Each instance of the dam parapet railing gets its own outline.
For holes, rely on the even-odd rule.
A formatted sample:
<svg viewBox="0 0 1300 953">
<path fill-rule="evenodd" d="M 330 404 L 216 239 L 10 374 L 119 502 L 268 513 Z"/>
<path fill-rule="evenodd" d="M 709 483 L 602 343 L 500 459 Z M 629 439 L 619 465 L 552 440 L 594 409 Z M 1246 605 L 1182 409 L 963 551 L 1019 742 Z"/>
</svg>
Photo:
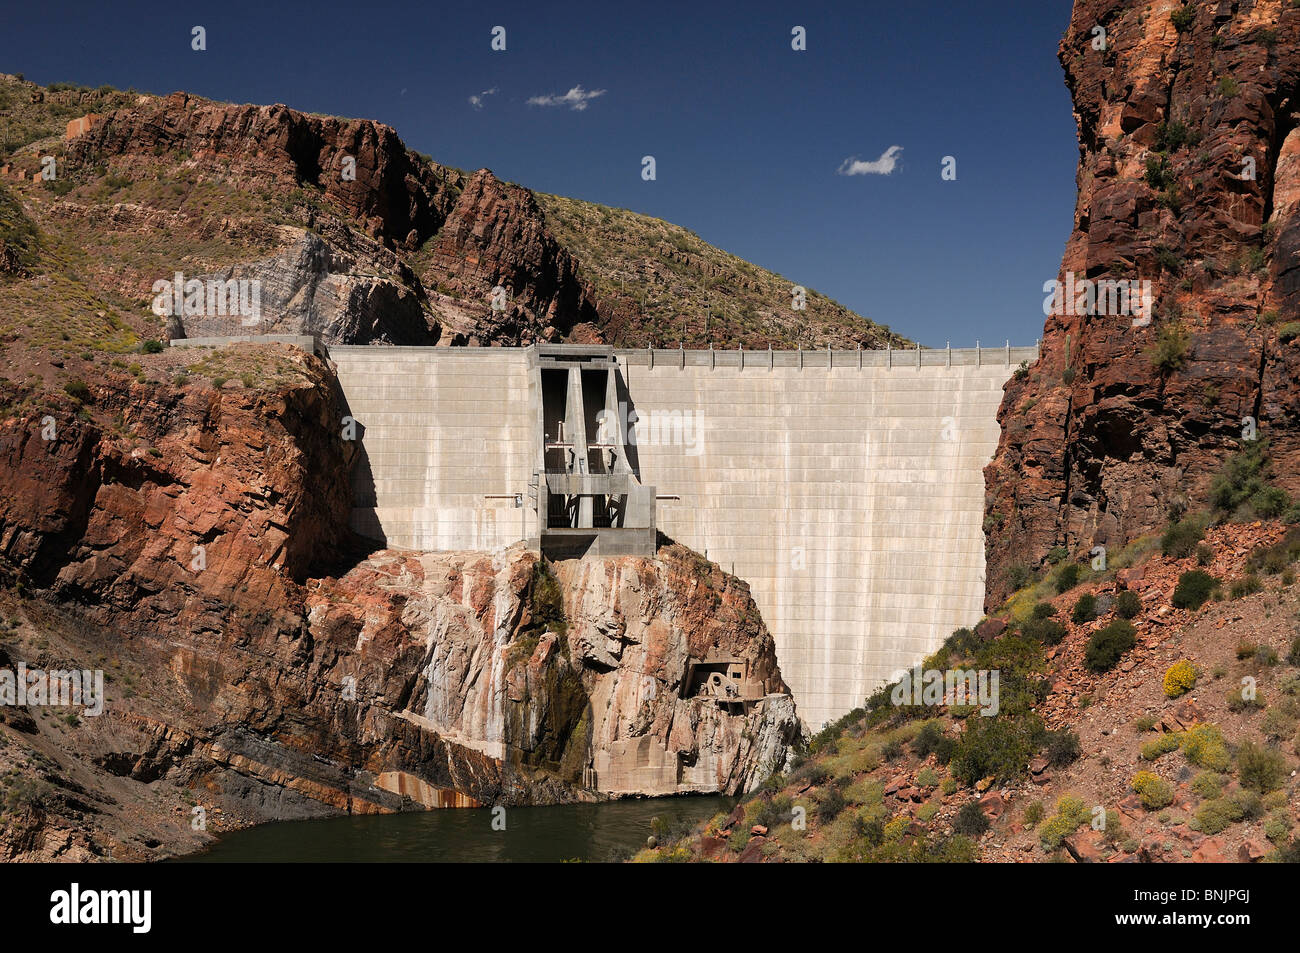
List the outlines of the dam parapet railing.
<svg viewBox="0 0 1300 953">
<path fill-rule="evenodd" d="M 861 368 L 874 367 L 895 368 L 981 366 L 1009 366 L 1035 362 L 1039 356 L 1039 346 L 1012 346 L 1008 343 L 999 347 L 955 348 L 863 349 L 750 350 L 741 348 L 715 349 L 653 348 L 613 348 L 614 355 L 630 366 L 665 367 L 700 367 L 745 369 L 800 368 Z"/>
</svg>

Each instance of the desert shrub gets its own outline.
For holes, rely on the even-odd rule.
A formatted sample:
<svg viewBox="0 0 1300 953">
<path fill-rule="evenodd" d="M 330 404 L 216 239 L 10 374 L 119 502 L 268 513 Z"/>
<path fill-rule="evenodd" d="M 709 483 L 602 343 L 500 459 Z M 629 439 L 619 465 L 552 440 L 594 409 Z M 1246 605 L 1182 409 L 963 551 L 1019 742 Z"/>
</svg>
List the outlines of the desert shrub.
<svg viewBox="0 0 1300 953">
<path fill-rule="evenodd" d="M 1081 574 L 1081 567 L 1078 563 L 1065 562 L 1056 571 L 1054 579 L 1054 585 L 1057 593 L 1063 593 L 1077 585 Z"/>
<path fill-rule="evenodd" d="M 1290 496 L 1280 488 L 1272 486 L 1262 488 L 1252 495 L 1249 502 L 1254 514 L 1263 519 L 1274 519 L 1282 516 L 1289 508 L 1291 504 Z"/>
<path fill-rule="evenodd" d="M 1115 611 L 1117 616 L 1122 619 L 1134 619 L 1142 610 L 1142 603 L 1140 597 L 1134 592 L 1130 590 L 1123 590 L 1118 594 L 1115 604 Z"/>
<path fill-rule="evenodd" d="M 1188 692 L 1196 684 L 1197 672 L 1195 667 L 1189 660 L 1180 660 L 1170 667 L 1165 674 L 1163 684 L 1165 695 L 1170 698 L 1176 698 Z"/>
<path fill-rule="evenodd" d="M 142 347 L 142 352 L 148 354 L 154 354 L 161 353 L 164 349 L 163 343 L 155 339 L 148 339 L 143 342 Z"/>
<path fill-rule="evenodd" d="M 1231 761 L 1223 735 L 1218 727 L 1209 723 L 1203 723 L 1195 726 L 1181 734 L 1181 746 L 1188 762 L 1198 767 L 1221 773 L 1229 768 Z"/>
<path fill-rule="evenodd" d="M 1034 578 L 1032 571 L 1028 566 L 1022 563 L 1015 563 L 1006 568 L 1008 587 L 1013 591 L 1018 591 L 1026 587 Z"/>
<path fill-rule="evenodd" d="M 1260 816 L 1262 804 L 1258 795 L 1249 791 L 1238 791 L 1231 795 L 1208 801 L 1197 811 L 1193 827 L 1202 833 L 1212 835 L 1220 833 L 1232 824 Z"/>
<path fill-rule="evenodd" d="M 939 783 L 939 776 L 932 768 L 926 767 L 917 774 L 917 783 L 920 787 L 927 788 L 935 788 Z"/>
<path fill-rule="evenodd" d="M 1063 729 L 1046 732 L 1043 748 L 1043 755 L 1050 764 L 1055 767 L 1064 767 L 1078 760 L 1081 755 L 1081 747 L 1079 738 L 1076 733 Z"/>
<path fill-rule="evenodd" d="M 1235 713 L 1252 712 L 1265 708 L 1264 700 L 1254 691 L 1248 692 L 1245 686 L 1228 693 L 1225 700 L 1229 710 Z"/>
<path fill-rule="evenodd" d="M 815 809 L 815 815 L 820 823 L 827 824 L 833 821 L 847 805 L 847 800 L 838 786 L 830 785 L 821 790 Z"/>
<path fill-rule="evenodd" d="M 1131 782 L 1132 789 L 1137 792 L 1144 807 L 1149 810 L 1157 810 L 1165 807 L 1172 803 L 1174 798 L 1174 792 L 1172 787 L 1169 783 L 1152 772 L 1146 771 L 1140 771 L 1134 777 Z"/>
<path fill-rule="evenodd" d="M 1283 755 L 1276 749 L 1247 741 L 1238 750 L 1237 758 L 1239 779 L 1243 787 L 1262 794 L 1279 789 L 1289 774 L 1289 767 Z"/>
<path fill-rule="evenodd" d="M 1144 760 L 1153 761 L 1164 755 L 1176 750 L 1180 747 L 1180 739 L 1178 735 L 1166 732 L 1159 735 L 1142 746 L 1140 754 Z"/>
<path fill-rule="evenodd" d="M 923 759 L 933 753 L 940 764 L 948 764 L 957 748 L 957 741 L 943 733 L 942 723 L 936 720 L 926 721 L 911 743 L 911 748 L 916 755 Z"/>
<path fill-rule="evenodd" d="M 1211 503 L 1217 510 L 1231 514 L 1243 508 L 1269 486 L 1267 480 L 1271 464 L 1268 440 L 1259 439 L 1249 442 L 1245 448 L 1230 456 L 1225 463 L 1223 469 L 1211 482 L 1209 494 Z"/>
<path fill-rule="evenodd" d="M 1091 636 L 1086 646 L 1084 659 L 1085 667 L 1094 672 L 1104 672 L 1114 667 L 1123 655 L 1136 645 L 1136 630 L 1131 622 L 1118 618 Z"/>
<path fill-rule="evenodd" d="M 1294 666 L 1300 666 L 1300 637 L 1297 637 L 1292 643 L 1287 658 L 1288 663 Z"/>
<path fill-rule="evenodd" d="M 804 782 L 813 786 L 822 786 L 830 777 L 830 773 L 824 762 L 817 760 L 809 760 L 798 767 L 791 775 L 792 782 Z"/>
<path fill-rule="evenodd" d="M 1089 813 L 1083 800 L 1073 795 L 1065 795 L 1058 800 L 1056 815 L 1043 823 L 1039 830 L 1040 840 L 1048 850 L 1055 850 L 1061 846 L 1062 842 L 1088 820 Z"/>
<path fill-rule="evenodd" d="M 970 628 L 964 627 L 958 629 L 945 641 L 944 646 L 957 656 L 964 657 L 976 651 L 982 643 L 978 635 Z"/>
<path fill-rule="evenodd" d="M 1263 826 L 1265 836 L 1272 842 L 1276 844 L 1284 841 L 1289 838 L 1291 827 L 1291 821 L 1289 813 L 1284 810 L 1277 810 L 1270 813 Z"/>
<path fill-rule="evenodd" d="M 1075 624 L 1083 624 L 1097 618 L 1097 600 L 1094 594 L 1088 593 L 1080 596 L 1072 610 L 1071 619 Z"/>
<path fill-rule="evenodd" d="M 1022 631 L 1027 635 L 1040 641 L 1045 645 L 1052 646 L 1060 644 L 1069 632 L 1065 626 L 1053 619 L 1047 618 L 1034 618 L 1025 623 L 1022 627 Z"/>
<path fill-rule="evenodd" d="M 1013 780 L 1023 775 L 1029 761 L 1040 746 L 1042 735 L 1042 722 L 1035 716 L 1009 718 L 1004 715 L 994 718 L 975 718 L 969 719 L 951 763 L 951 773 L 969 787 L 985 777 L 992 776 L 999 780 Z"/>
<path fill-rule="evenodd" d="M 1239 599 L 1257 593 L 1262 590 L 1262 584 L 1257 576 L 1250 574 L 1239 579 L 1233 581 L 1230 588 L 1230 594 L 1232 599 Z"/>
<path fill-rule="evenodd" d="M 1173 607 L 1195 611 L 1199 609 L 1209 598 L 1219 581 L 1201 570 L 1192 570 L 1181 575 L 1172 598 Z"/>
<path fill-rule="evenodd" d="M 1214 799 L 1221 795 L 1225 777 L 1214 772 L 1207 771 L 1199 774 L 1193 779 L 1191 786 L 1192 792 L 1203 799 Z"/>
<path fill-rule="evenodd" d="M 1195 19 L 1196 9 L 1194 4 L 1190 3 L 1175 9 L 1170 13 L 1170 20 L 1178 32 L 1185 32 L 1192 26 Z"/>
<path fill-rule="evenodd" d="M 82 381 L 77 379 L 66 382 L 63 388 L 66 393 L 75 400 L 84 403 L 90 401 L 91 393 L 89 387 Z"/>
<path fill-rule="evenodd" d="M 1035 800 L 1025 806 L 1023 814 L 1023 819 L 1026 825 L 1031 826 L 1037 826 L 1042 820 L 1044 816 L 1045 810 L 1041 801 Z"/>
<path fill-rule="evenodd" d="M 1267 711 L 1261 726 L 1261 730 L 1268 739 L 1276 741 L 1289 738 L 1295 733 L 1298 725 L 1297 718 L 1282 706 L 1275 706 Z"/>
<path fill-rule="evenodd" d="M 1148 352 L 1151 363 L 1156 369 L 1165 374 L 1171 373 L 1183 367 L 1188 362 L 1190 351 L 1190 338 L 1184 327 L 1178 323 L 1170 323 L 1160 329 L 1155 343 Z"/>
<path fill-rule="evenodd" d="M 1204 537 L 1204 528 L 1199 520 L 1188 518 L 1180 521 L 1170 523 L 1163 534 L 1161 541 L 1161 548 L 1163 555 L 1173 558 L 1185 558 L 1192 555 Z"/>
<path fill-rule="evenodd" d="M 1055 606 L 1047 602 L 1037 602 L 1031 612 L 1031 618 L 1038 620 L 1052 618 L 1057 614 L 1057 610 Z"/>
<path fill-rule="evenodd" d="M 953 822 L 953 831 L 961 836 L 979 837 L 989 829 L 990 823 L 987 817 L 975 801 L 968 801 L 958 812 Z"/>
</svg>

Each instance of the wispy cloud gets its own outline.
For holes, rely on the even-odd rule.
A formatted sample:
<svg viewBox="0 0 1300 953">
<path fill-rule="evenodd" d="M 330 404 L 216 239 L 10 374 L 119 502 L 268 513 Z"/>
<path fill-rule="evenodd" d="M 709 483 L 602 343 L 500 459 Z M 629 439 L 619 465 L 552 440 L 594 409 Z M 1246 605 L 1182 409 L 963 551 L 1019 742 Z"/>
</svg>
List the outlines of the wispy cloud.
<svg viewBox="0 0 1300 953">
<path fill-rule="evenodd" d="M 483 91 L 468 98 L 468 102 L 474 109 L 478 110 L 483 108 L 484 101 L 486 97 L 493 95 L 498 91 L 496 87 Z"/>
<path fill-rule="evenodd" d="M 587 108 L 589 101 L 603 95 L 606 91 L 602 89 L 588 91 L 577 85 L 563 95 L 551 94 L 531 97 L 527 101 L 529 105 L 546 106 L 567 106 L 574 111 L 581 111 Z"/>
<path fill-rule="evenodd" d="M 894 145 L 889 147 L 876 161 L 865 161 L 857 157 L 845 159 L 837 171 L 840 175 L 891 175 L 898 163 L 898 157 L 902 150 L 901 146 Z"/>
</svg>

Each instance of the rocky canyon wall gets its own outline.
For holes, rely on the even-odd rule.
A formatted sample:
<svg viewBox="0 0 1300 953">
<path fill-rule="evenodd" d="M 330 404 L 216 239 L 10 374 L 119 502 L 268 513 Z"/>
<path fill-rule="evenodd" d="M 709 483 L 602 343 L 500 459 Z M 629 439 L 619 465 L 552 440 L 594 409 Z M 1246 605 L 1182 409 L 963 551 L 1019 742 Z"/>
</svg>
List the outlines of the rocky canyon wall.
<svg viewBox="0 0 1300 953">
<path fill-rule="evenodd" d="M 1149 4 L 1125 0 L 1077 0 L 1058 52 L 1074 102 L 1079 142 L 1078 201 L 1059 279 L 1151 281 L 1155 312 L 1146 324 L 1129 314 L 1061 308 L 1046 320 L 1041 359 L 1026 377 L 1010 382 L 999 414 L 1003 431 L 996 457 L 987 469 L 988 603 L 994 606 L 1012 587 L 1013 567 L 1035 568 L 1055 546 L 1081 556 L 1099 544 L 1113 551 L 1184 509 L 1204 506 L 1208 482 L 1241 442 L 1244 418 L 1252 418 L 1271 446 L 1276 482 L 1292 491 L 1300 489 L 1300 213 L 1300 8 L 1281 0 Z"/>
<path fill-rule="evenodd" d="M 554 577 L 521 547 L 491 553 L 365 553 L 348 531 L 352 445 L 341 434 L 337 385 L 327 364 L 284 344 L 241 350 L 258 358 L 266 379 L 258 383 L 161 385 L 112 372 L 76 399 L 4 385 L 8 416 L 0 426 L 0 566 L 9 584 L 0 641 L 8 666 L 104 670 L 108 684 L 104 715 L 63 721 L 42 710 L 6 707 L 2 718 L 23 742 L 0 747 L 0 760 L 50 788 L 38 806 L 4 830 L 0 843 L 11 858 L 147 857 L 195 846 L 190 805 L 223 812 L 234 823 L 422 806 L 552 803 L 617 794 L 747 790 L 785 763 L 800 728 L 767 632 L 746 586 L 686 550 L 665 547 L 657 558 L 562 564 Z M 716 650 L 743 661 L 762 692 L 742 709 L 720 705 L 694 691 L 691 667 Z M 657 768 L 638 773 L 648 753 Z"/>
</svg>

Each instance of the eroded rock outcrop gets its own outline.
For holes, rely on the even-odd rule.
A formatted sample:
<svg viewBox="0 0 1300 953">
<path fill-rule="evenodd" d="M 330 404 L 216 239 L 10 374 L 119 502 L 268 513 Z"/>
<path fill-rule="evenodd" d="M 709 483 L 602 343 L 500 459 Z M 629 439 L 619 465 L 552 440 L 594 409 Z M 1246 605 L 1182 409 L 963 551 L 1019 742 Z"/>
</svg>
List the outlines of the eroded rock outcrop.
<svg viewBox="0 0 1300 953">
<path fill-rule="evenodd" d="M 259 359 L 275 377 L 259 385 L 171 387 L 112 373 L 89 387 L 80 410 L 65 396 L 7 393 L 17 412 L 0 424 L 0 570 L 23 601 L 5 597 L 0 645 L 12 663 L 107 671 L 106 712 L 67 729 L 41 715 L 8 724 L 26 740 L 0 749 L 0 761 L 34 773 L 47 789 L 20 842 L 0 840 L 0 847 L 14 857 L 143 857 L 196 845 L 188 804 L 224 811 L 229 824 L 417 806 L 552 803 L 620 794 L 747 790 L 785 764 L 800 727 L 771 642 L 745 585 L 682 547 L 662 547 L 658 558 L 563 562 L 551 575 L 522 547 L 495 553 L 361 553 L 348 533 L 350 443 L 342 438 L 332 376 L 323 361 L 284 345 L 264 345 Z M 737 676 L 705 683 L 715 668 Z"/>
<path fill-rule="evenodd" d="M 1056 545 L 1081 554 L 1100 544 L 1112 550 L 1163 523 L 1172 510 L 1203 503 L 1208 482 L 1240 440 L 1245 417 L 1252 417 L 1271 445 L 1280 484 L 1300 490 L 1300 297 L 1299 178 L 1300 7 L 1277 1 L 1151 5 L 1120 0 L 1078 0 L 1059 53 L 1074 100 L 1080 143 L 1079 198 L 1060 278 L 1152 281 L 1155 319 L 1135 327 L 1132 314 L 1055 314 L 1046 321 L 1041 359 L 1028 375 L 1009 383 L 1000 415 L 1004 434 L 987 476 L 989 603 L 995 604 L 1009 589 L 1009 570 L 1017 563 L 1037 564 Z M 1105 31 L 1105 50 L 1096 49 L 1097 26 Z"/>
<path fill-rule="evenodd" d="M 328 342 L 414 344 L 522 344 L 568 337 L 600 341 L 595 303 L 574 259 L 553 237 L 532 192 L 500 181 L 486 168 L 468 176 L 409 151 L 392 128 L 376 122 L 309 115 L 281 106 L 228 105 L 177 93 L 164 98 L 144 97 L 136 105 L 113 112 L 68 142 L 69 176 L 88 181 L 110 169 L 118 181 L 160 179 L 208 183 L 240 193 L 227 199 L 232 209 L 215 224 L 197 206 L 186 204 L 172 225 L 194 233 L 266 232 L 270 225 L 282 226 L 274 254 L 185 277 L 262 280 L 262 320 L 255 333 L 319 334 Z M 126 230 L 158 225 L 121 212 L 120 206 L 85 208 L 65 201 L 57 214 Z M 201 315 L 174 322 L 172 335 L 205 336 L 247 332 L 219 315 Z M 141 275 L 133 294 L 143 294 L 161 275 Z M 505 307 L 493 308 L 493 288 L 506 289 Z"/>
</svg>

